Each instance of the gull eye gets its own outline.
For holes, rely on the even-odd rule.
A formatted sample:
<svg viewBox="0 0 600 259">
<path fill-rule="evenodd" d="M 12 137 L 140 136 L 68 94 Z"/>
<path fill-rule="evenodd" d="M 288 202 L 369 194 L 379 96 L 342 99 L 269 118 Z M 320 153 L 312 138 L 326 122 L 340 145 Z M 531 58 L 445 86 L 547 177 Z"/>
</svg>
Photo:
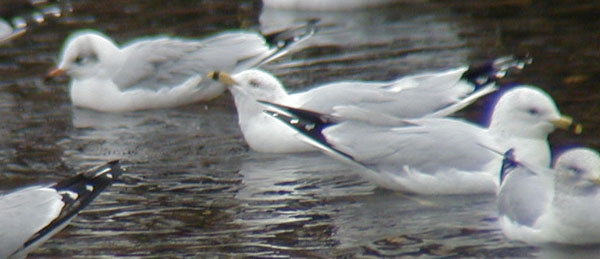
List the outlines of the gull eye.
<svg viewBox="0 0 600 259">
<path fill-rule="evenodd" d="M 260 84 L 258 84 L 260 83 L 256 80 L 253 79 L 249 81 L 249 85 L 255 88 L 258 88 Z"/>
<path fill-rule="evenodd" d="M 99 60 L 98 59 L 95 53 L 91 53 L 90 55 L 79 55 L 72 61 L 75 63 L 79 65 L 83 65 L 83 64 L 95 61 Z"/>
<path fill-rule="evenodd" d="M 78 56 L 74 59 L 74 63 L 78 64 L 82 64 L 84 59 L 82 56 Z"/>
<path fill-rule="evenodd" d="M 581 175 L 583 172 L 583 170 L 579 168 L 572 166 L 571 166 L 567 168 L 570 173 L 574 175 Z"/>
<path fill-rule="evenodd" d="M 536 115 L 540 114 L 540 111 L 538 109 L 534 108 L 530 108 L 526 111 L 531 115 Z"/>
</svg>

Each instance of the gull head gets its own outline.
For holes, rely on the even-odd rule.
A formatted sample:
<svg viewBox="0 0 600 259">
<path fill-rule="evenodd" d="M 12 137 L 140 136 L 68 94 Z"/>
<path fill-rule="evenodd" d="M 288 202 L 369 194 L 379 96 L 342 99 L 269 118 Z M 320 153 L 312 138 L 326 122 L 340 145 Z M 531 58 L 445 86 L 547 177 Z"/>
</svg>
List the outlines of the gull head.
<svg viewBox="0 0 600 259">
<path fill-rule="evenodd" d="M 120 68 L 121 57 L 119 48 L 107 37 L 97 32 L 91 31 L 82 31 L 74 34 L 68 38 L 64 47 L 62 53 L 58 67 L 49 73 L 48 76 L 52 77 L 65 74 L 75 79 L 81 80 L 94 77 L 104 77 L 111 78 Z"/>
<path fill-rule="evenodd" d="M 559 156 L 555 164 L 557 188 L 559 184 L 567 190 L 582 192 L 586 192 L 592 190 L 597 190 L 600 185 L 600 155 L 594 150 L 587 148 L 575 148 L 567 151 Z"/>
<path fill-rule="evenodd" d="M 530 86 L 519 86 L 505 92 L 499 99 L 494 108 L 490 124 L 490 130 L 502 132 L 505 135 L 511 135 L 530 138 L 546 139 L 548 134 L 559 128 L 567 130 L 573 127 L 573 131 L 577 134 L 581 132 L 581 125 L 573 122 L 572 118 L 560 114 L 559 110 L 551 97 L 546 93 L 538 88 Z"/>
<path fill-rule="evenodd" d="M 236 99 L 242 96 L 256 100 L 254 101 L 260 100 L 274 102 L 280 101 L 288 95 L 280 81 L 272 75 L 263 71 L 255 69 L 250 69 L 238 73 L 234 75 L 231 75 L 225 72 L 217 71 L 211 72 L 207 75 L 210 79 L 216 80 L 228 86 L 228 87 Z"/>
</svg>

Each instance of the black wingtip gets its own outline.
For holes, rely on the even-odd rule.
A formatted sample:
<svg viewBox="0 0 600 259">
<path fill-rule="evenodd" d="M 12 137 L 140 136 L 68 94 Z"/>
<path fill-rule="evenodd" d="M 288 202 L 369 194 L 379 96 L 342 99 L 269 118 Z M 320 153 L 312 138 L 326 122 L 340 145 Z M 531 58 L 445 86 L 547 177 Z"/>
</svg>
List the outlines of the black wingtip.
<svg viewBox="0 0 600 259">
<path fill-rule="evenodd" d="M 512 170 L 516 168 L 519 164 L 515 159 L 514 152 L 514 148 L 510 149 L 504 153 L 504 158 L 502 162 L 501 170 L 500 175 L 500 183 L 502 183 L 508 173 Z"/>
<path fill-rule="evenodd" d="M 257 100 L 257 102 L 276 108 L 276 109 L 293 115 L 305 121 L 312 121 L 316 123 L 326 124 L 329 125 L 334 124 L 339 121 L 333 116 L 312 111 L 283 105 L 262 100 Z"/>
<path fill-rule="evenodd" d="M 113 181 L 118 180 L 118 177 L 122 174 L 124 170 L 121 166 L 120 164 L 120 160 L 113 160 L 108 162 L 107 162 L 105 166 L 106 168 L 110 168 L 111 172 L 110 173 Z M 97 169 L 96 174 L 100 174 L 105 177 L 107 176 L 107 173 L 99 173 L 102 171 L 98 171 Z"/>
<path fill-rule="evenodd" d="M 264 35 L 265 39 L 270 46 L 276 47 L 282 49 L 287 47 L 296 42 L 300 41 L 309 37 L 315 34 L 318 30 L 317 24 L 318 24 L 320 20 L 315 18 L 316 19 L 310 19 L 300 26 L 296 27 L 297 28 L 286 29 L 272 33 L 268 35 Z"/>
<path fill-rule="evenodd" d="M 105 189 L 118 179 L 124 170 L 120 165 L 119 160 L 114 160 L 89 171 L 80 173 L 74 176 L 59 182 L 51 186 L 60 194 L 62 195 L 62 199 L 65 204 L 59 216 L 25 243 L 23 247 L 28 247 L 67 222 L 72 218 L 91 202 Z"/>
<path fill-rule="evenodd" d="M 109 165 L 112 166 L 118 165 L 120 162 L 120 160 L 113 160 L 106 163 Z"/>
<path fill-rule="evenodd" d="M 265 101 L 259 101 L 259 102 L 275 108 L 280 111 L 265 110 L 264 113 L 274 118 L 279 120 L 285 124 L 311 140 L 309 144 L 328 151 L 344 158 L 360 164 L 354 157 L 337 149 L 331 145 L 323 134 L 323 130 L 338 123 L 335 119 L 331 116 L 310 111 L 286 106 Z"/>
<path fill-rule="evenodd" d="M 120 160 L 112 160 L 103 165 L 96 167 L 85 172 L 80 173 L 73 177 L 68 178 L 53 185 L 52 188 L 59 190 L 71 188 L 75 188 L 85 183 L 99 184 L 102 183 L 110 185 L 113 181 L 117 180 L 124 170 L 120 165 Z M 107 186 L 103 186 L 104 188 Z"/>
<path fill-rule="evenodd" d="M 290 127 L 314 140 L 315 140 L 322 144 L 328 143 L 325 137 L 322 133 L 322 130 L 336 123 L 335 122 L 328 120 L 325 115 L 310 111 L 290 107 L 264 101 L 258 101 L 261 103 L 269 105 L 288 114 L 267 110 L 263 111 L 267 114 L 283 122 Z"/>
<path fill-rule="evenodd" d="M 527 54 L 523 55 L 517 56 L 507 56 L 498 58 L 483 64 L 469 66 L 469 69 L 462 75 L 462 79 L 471 82 L 477 89 L 483 86 L 497 81 L 505 76 L 509 70 L 522 70 L 527 65 L 531 64 L 533 59 Z"/>
</svg>

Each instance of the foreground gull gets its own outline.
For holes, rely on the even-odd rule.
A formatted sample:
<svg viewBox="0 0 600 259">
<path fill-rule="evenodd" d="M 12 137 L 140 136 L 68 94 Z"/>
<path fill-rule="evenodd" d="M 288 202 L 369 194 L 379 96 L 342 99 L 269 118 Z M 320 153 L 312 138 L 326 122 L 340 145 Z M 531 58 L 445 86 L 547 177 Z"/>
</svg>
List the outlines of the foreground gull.
<svg viewBox="0 0 600 259">
<path fill-rule="evenodd" d="M 293 44 L 310 36 L 315 31 L 311 23 L 299 29 L 292 29 L 264 37 L 260 34 L 248 32 L 226 32 L 201 40 L 188 40 L 165 37 L 158 37 L 141 39 L 120 48 L 106 36 L 94 31 L 86 30 L 75 33 L 67 39 L 63 49 L 58 68 L 49 73 L 48 78 L 65 74 L 71 76 L 70 91 L 71 100 L 74 105 L 105 112 L 115 112 L 172 107 L 215 98 L 225 90 L 225 86 L 211 80 L 202 80 L 208 71 L 219 70 L 234 72 L 261 65 L 285 54 Z"/>
<path fill-rule="evenodd" d="M 0 258 L 22 258 L 42 243 L 65 227 L 77 214 L 81 210 L 91 202 L 123 172 L 117 161 L 113 161 L 96 169 L 64 180 L 52 185 L 43 185 L 29 187 L 0 196 Z"/>
<path fill-rule="evenodd" d="M 496 192 L 502 158 L 485 147 L 490 147 L 499 150 L 515 149 L 516 157 L 540 166 L 550 166 L 550 149 L 546 138 L 556 127 L 567 128 L 573 123 L 570 118 L 561 116 L 552 99 L 544 92 L 538 88 L 522 86 L 507 90 L 500 98 L 494 108 L 489 127 L 485 128 L 454 118 L 430 118 L 398 120 L 392 126 L 367 123 L 362 121 L 340 120 L 334 117 L 304 110 L 300 110 L 271 104 L 280 111 L 265 111 L 269 114 L 299 132 L 298 137 L 329 155 L 359 167 L 365 178 L 374 182 L 384 188 L 417 194 L 445 194 L 490 193 Z"/>
<path fill-rule="evenodd" d="M 498 194 L 499 221 L 505 235 L 509 238 L 535 244 L 546 244 L 553 243 L 577 245 L 600 244 L 600 222 L 598 218 L 600 214 L 600 156 L 596 151 L 586 148 L 573 148 L 563 153 L 557 158 L 554 168 L 540 167 L 516 160 L 508 153 L 504 163 L 502 173 L 503 179 Z"/>
<path fill-rule="evenodd" d="M 245 139 L 252 149 L 262 152 L 297 152 L 314 151 L 314 148 L 296 139 L 294 131 L 262 112 L 267 107 L 256 100 L 265 101 L 327 114 L 344 113 L 345 117 L 353 117 L 360 120 L 369 120 L 373 112 L 378 114 L 383 113 L 399 118 L 440 117 L 451 114 L 470 104 L 482 96 L 496 90 L 494 81 L 504 76 L 510 68 L 521 68 L 531 60 L 508 57 L 504 57 L 482 65 L 469 67 L 465 66 L 435 73 L 425 73 L 403 77 L 395 80 L 385 82 L 347 81 L 331 83 L 315 87 L 302 92 L 288 94 L 283 85 L 271 74 L 258 70 L 246 70 L 232 76 L 222 71 L 210 73 L 209 76 L 228 85 L 234 99 L 238 113 L 238 121 Z"/>
</svg>

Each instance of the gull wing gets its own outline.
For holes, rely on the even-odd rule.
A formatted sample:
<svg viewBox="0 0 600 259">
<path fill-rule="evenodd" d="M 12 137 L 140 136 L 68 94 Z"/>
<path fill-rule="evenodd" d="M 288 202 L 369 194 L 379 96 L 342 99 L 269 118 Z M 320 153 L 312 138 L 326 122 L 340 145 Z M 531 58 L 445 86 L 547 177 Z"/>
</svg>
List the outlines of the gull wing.
<svg viewBox="0 0 600 259">
<path fill-rule="evenodd" d="M 142 39 L 127 46 L 123 50 L 126 59 L 120 72 L 112 78 L 115 84 L 122 90 L 139 88 L 157 90 L 163 88 L 169 88 L 176 87 L 194 76 L 204 77 L 209 71 L 224 71 L 232 73 L 267 63 L 287 53 L 290 47 L 312 36 L 316 30 L 312 21 L 299 28 L 292 28 L 266 36 L 257 33 L 238 31 L 225 32 L 203 40 L 189 40 L 164 37 Z M 205 80 L 202 84 L 214 84 L 213 80 Z"/>
<path fill-rule="evenodd" d="M 370 82 L 352 81 L 340 82 L 328 84 L 290 95 L 295 105 L 307 109 L 329 114 L 333 112 L 334 106 L 355 106 L 360 108 L 386 114 L 400 118 L 437 117 L 444 117 L 464 108 L 483 96 L 497 90 L 495 82 L 501 78 L 511 69 L 521 69 L 528 61 L 522 58 L 510 57 L 502 57 L 481 65 L 475 65 L 468 67 L 462 67 L 434 73 L 421 73 L 400 78 L 396 80 L 385 82 Z"/>
<path fill-rule="evenodd" d="M 34 186 L 10 193 L 0 197 L 0 257 L 21 258 L 67 225 L 74 216 L 96 198 L 104 189 L 112 184 L 123 171 L 116 160 L 91 171 L 79 174 L 50 186 Z"/>
<path fill-rule="evenodd" d="M 497 197 L 497 203 L 498 211 L 500 216 L 505 216 L 514 223 L 525 226 L 533 227 L 539 217 L 543 215 L 552 199 L 553 185 L 551 175 L 553 175 L 552 169 L 539 167 L 540 166 L 527 165 L 515 160 L 510 150 L 504 156 L 501 174 L 501 183 Z"/>
<path fill-rule="evenodd" d="M 177 39 L 165 37 L 140 40 L 123 49 L 126 59 L 120 72 L 112 78 L 114 82 L 121 90 L 140 88 L 155 90 L 175 87 L 194 76 L 203 76 L 210 71 L 216 70 L 221 71 L 232 71 L 240 61 L 260 55 L 270 50 L 261 35 L 253 33 L 235 32 L 228 32 L 200 41 Z"/>
<path fill-rule="evenodd" d="M 338 121 L 331 116 L 270 103 L 262 102 L 274 108 L 278 111 L 267 111 L 268 114 L 278 119 L 300 133 L 301 139 L 337 159 L 377 171 L 398 172 L 405 164 L 425 173 L 435 173 L 454 168 L 476 171 L 481 170 L 490 161 L 497 158 L 495 154 L 480 145 L 482 143 L 492 146 L 493 140 L 487 136 L 487 132 L 479 127 L 452 119 L 429 119 L 407 120 L 401 125 L 392 126 L 382 125 L 374 125 L 358 121 Z"/>
</svg>

